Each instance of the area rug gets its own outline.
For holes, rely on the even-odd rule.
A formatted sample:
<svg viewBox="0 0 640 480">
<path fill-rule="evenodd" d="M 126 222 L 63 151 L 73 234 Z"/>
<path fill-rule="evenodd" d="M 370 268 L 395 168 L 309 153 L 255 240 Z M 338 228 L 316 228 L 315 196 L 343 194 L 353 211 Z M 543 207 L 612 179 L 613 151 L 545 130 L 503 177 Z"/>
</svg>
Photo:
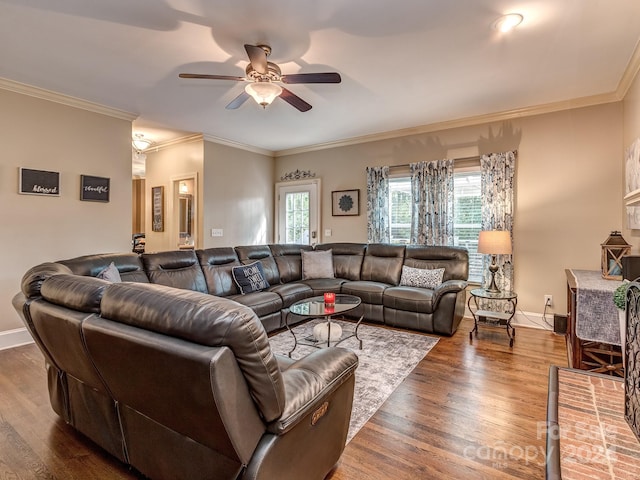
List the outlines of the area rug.
<svg viewBox="0 0 640 480">
<path fill-rule="evenodd" d="M 363 349 L 359 350 L 358 340 L 354 337 L 345 340 L 339 346 L 352 350 L 359 358 L 359 365 L 356 371 L 356 376 L 353 406 L 347 444 L 406 377 L 437 343 L 438 338 L 424 335 L 361 324 L 357 332 L 363 343 Z M 272 349 L 278 354 L 287 355 L 295 343 L 290 331 L 284 331 L 270 338 Z M 313 326 L 325 320 L 315 319 L 293 328 L 299 341 L 312 336 Z M 316 350 L 315 347 L 299 345 L 292 354 L 292 359 L 298 359 Z M 333 320 L 341 325 L 344 337 L 354 330 L 355 324 L 347 321 Z"/>
</svg>

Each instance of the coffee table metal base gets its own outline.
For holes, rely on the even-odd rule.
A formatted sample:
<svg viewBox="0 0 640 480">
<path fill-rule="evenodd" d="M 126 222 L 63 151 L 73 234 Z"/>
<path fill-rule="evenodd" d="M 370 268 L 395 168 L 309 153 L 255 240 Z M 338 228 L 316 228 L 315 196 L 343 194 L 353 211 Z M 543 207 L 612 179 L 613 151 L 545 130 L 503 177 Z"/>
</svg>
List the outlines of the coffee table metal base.
<svg viewBox="0 0 640 480">
<path fill-rule="evenodd" d="M 364 316 L 361 316 L 356 322 L 353 332 L 343 336 L 339 339 L 335 341 L 330 340 L 330 335 L 331 321 L 338 319 L 334 317 L 327 317 L 325 321 L 328 323 L 328 337 L 326 342 L 315 339 L 313 335 L 305 337 L 303 340 L 298 340 L 295 333 L 288 323 L 288 321 L 284 323 L 286 327 L 292 335 L 294 340 L 294 344 L 292 348 L 288 353 L 289 358 L 291 358 L 291 354 L 295 351 L 298 345 L 314 347 L 315 348 L 319 348 L 335 347 L 347 340 L 354 337 L 358 340 L 359 346 L 359 350 L 362 350 L 363 346 L 363 341 L 358 335 L 358 329 L 362 321 Z M 340 317 L 341 320 L 347 320 L 343 317 Z"/>
</svg>

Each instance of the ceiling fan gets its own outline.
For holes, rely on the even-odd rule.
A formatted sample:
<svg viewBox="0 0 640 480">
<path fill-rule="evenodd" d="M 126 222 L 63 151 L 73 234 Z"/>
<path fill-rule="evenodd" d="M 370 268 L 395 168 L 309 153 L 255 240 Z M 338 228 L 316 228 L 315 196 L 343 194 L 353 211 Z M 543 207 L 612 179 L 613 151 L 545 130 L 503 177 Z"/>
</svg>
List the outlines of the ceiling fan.
<svg viewBox="0 0 640 480">
<path fill-rule="evenodd" d="M 313 108 L 310 104 L 289 90 L 280 86 L 276 82 L 287 84 L 318 83 L 341 83 L 341 77 L 337 72 L 321 73 L 303 73 L 283 75 L 277 64 L 267 61 L 272 49 L 266 45 L 251 45 L 245 44 L 244 46 L 250 61 L 246 68 L 246 77 L 235 76 L 200 74 L 180 73 L 179 77 L 184 78 L 242 81 L 249 82 L 244 91 L 231 101 L 225 108 L 230 109 L 238 109 L 251 95 L 264 109 L 278 96 L 301 112 L 305 112 Z"/>
</svg>

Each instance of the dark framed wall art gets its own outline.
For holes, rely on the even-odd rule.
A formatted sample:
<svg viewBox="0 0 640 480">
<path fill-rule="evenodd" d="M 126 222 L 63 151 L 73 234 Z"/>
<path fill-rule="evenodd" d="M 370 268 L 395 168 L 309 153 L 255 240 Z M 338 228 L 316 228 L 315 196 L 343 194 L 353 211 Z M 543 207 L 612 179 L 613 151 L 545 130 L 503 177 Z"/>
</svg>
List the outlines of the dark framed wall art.
<svg viewBox="0 0 640 480">
<path fill-rule="evenodd" d="M 85 201 L 105 202 L 109 202 L 110 182 L 109 178 L 85 175 L 81 175 L 80 200 Z"/>
<path fill-rule="evenodd" d="M 19 193 L 23 194 L 49 196 L 60 196 L 60 191 L 59 184 L 60 176 L 59 172 L 55 172 L 30 169 L 19 167 Z"/>
<path fill-rule="evenodd" d="M 359 189 L 352 190 L 332 191 L 332 216 L 355 216 L 359 215 Z"/>
<path fill-rule="evenodd" d="M 157 232 L 164 232 L 164 186 L 159 186 L 157 187 L 152 187 L 152 231 Z"/>
</svg>

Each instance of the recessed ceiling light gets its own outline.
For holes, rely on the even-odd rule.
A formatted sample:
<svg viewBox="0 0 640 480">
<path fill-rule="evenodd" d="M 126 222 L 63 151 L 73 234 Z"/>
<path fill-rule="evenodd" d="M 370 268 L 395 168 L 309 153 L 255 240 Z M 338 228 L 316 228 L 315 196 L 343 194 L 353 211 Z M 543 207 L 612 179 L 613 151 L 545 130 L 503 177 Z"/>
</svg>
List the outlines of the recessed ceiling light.
<svg viewBox="0 0 640 480">
<path fill-rule="evenodd" d="M 523 15 L 516 13 L 513 13 L 504 15 L 496 20 L 494 27 L 501 32 L 508 32 L 512 30 L 520 24 L 523 20 Z"/>
</svg>

